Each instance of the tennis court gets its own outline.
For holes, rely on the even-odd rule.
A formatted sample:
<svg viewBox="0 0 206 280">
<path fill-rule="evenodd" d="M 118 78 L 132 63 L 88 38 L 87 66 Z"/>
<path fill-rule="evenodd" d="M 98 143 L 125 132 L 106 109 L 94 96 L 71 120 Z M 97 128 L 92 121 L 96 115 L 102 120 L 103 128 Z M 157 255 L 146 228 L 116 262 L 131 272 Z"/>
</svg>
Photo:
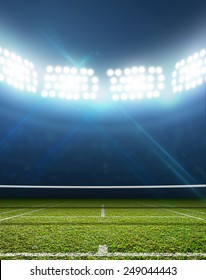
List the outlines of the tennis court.
<svg viewBox="0 0 206 280">
<path fill-rule="evenodd" d="M 206 259 L 206 199 L 129 199 L 125 200 L 115 199 L 90 199 L 84 200 L 78 199 L 0 199 L 0 259 L 7 259 Z"/>
</svg>

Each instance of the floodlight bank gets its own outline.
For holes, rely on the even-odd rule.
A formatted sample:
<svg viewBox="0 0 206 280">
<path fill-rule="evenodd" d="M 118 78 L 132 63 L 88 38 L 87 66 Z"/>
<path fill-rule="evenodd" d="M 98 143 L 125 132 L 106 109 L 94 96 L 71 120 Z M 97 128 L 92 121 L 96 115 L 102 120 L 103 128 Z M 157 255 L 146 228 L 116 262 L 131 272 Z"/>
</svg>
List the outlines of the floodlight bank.
<svg viewBox="0 0 206 280">
<path fill-rule="evenodd" d="M 125 68 L 124 70 L 118 69 L 114 70 L 110 69 L 106 72 L 110 79 L 110 91 L 112 95 L 112 99 L 115 101 L 122 100 L 133 100 L 146 98 L 150 99 L 160 97 L 161 92 L 164 90 L 165 86 L 164 82 L 165 80 L 165 76 L 163 72 L 163 68 L 159 66 L 157 67 L 151 66 L 147 68 L 143 66 L 137 67 L 135 66 L 131 68 Z"/>
<path fill-rule="evenodd" d="M 74 100 L 84 99 L 85 100 L 96 100 L 99 89 L 99 84 L 98 86 L 99 81 L 98 77 L 94 76 L 94 70 L 90 69 L 82 68 L 78 69 L 74 67 L 71 68 L 66 66 L 64 67 L 58 66 L 54 67 L 50 65 L 46 67 L 46 74 L 44 77 L 44 86 L 43 90 L 41 94 L 43 98 L 50 97 L 52 98 L 57 97 L 61 99 Z"/>
<path fill-rule="evenodd" d="M 185 90 L 187 91 L 195 88 L 198 86 L 202 85 L 206 80 L 206 50 L 204 49 L 203 49 L 199 52 L 197 52 L 192 55 L 189 56 L 185 59 L 183 59 L 176 63 L 175 68 L 175 69 L 172 73 L 172 79 L 171 83 L 174 95 L 175 94 L 181 92 Z"/>
<path fill-rule="evenodd" d="M 33 93 L 40 92 L 43 98 L 55 98 L 78 101 L 79 100 L 98 100 L 100 93 L 99 79 L 95 74 L 94 69 L 80 68 L 65 66 L 66 67 L 48 65 L 45 70 L 45 74 L 43 80 L 42 88 L 39 88 L 39 82 L 37 72 L 33 63 L 12 52 L 7 49 L 0 47 L 0 83 L 4 83 L 20 91 Z M 165 88 L 165 76 L 163 68 L 159 66 L 152 66 L 148 67 L 142 66 L 132 66 L 134 67 L 122 69 L 108 69 L 107 74 L 110 84 L 109 88 L 110 98 L 114 101 L 132 101 L 136 100 L 157 98 L 161 96 Z M 181 60 L 175 64 L 174 71 L 172 72 L 171 85 L 173 93 L 176 93 L 190 90 L 202 85 L 206 80 L 206 49 L 203 49 Z"/>
<path fill-rule="evenodd" d="M 37 73 L 34 67 L 33 63 L 10 51 L 6 49 L 2 49 L 0 46 L 0 82 L 6 82 L 8 85 L 13 87 L 21 91 L 35 93 L 37 92 L 38 84 L 38 78 Z"/>
</svg>

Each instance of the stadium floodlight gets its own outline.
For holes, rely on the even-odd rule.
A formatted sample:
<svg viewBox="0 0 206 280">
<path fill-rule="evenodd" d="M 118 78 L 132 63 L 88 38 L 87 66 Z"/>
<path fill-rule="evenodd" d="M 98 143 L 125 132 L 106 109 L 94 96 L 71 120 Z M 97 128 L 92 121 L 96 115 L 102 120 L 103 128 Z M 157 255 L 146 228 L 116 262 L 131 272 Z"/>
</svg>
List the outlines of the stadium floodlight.
<svg viewBox="0 0 206 280">
<path fill-rule="evenodd" d="M 64 67 L 58 66 L 54 67 L 50 65 L 46 67 L 46 73 L 44 77 L 44 87 L 41 93 L 42 97 L 52 97 L 52 98 L 56 97 L 61 99 L 74 100 L 96 100 L 99 90 L 99 78 L 93 74 L 95 74 L 94 69 L 88 69 L 84 68 L 78 69 L 74 67 L 70 67 L 66 66 Z"/>
<path fill-rule="evenodd" d="M 182 92 L 184 90 L 188 90 L 196 88 L 196 87 L 201 85 L 205 80 L 206 82 L 206 50 L 202 49 L 200 52 L 196 52 L 192 55 L 189 56 L 185 59 L 183 59 L 175 64 L 175 69 L 172 73 L 172 79 L 171 83 L 173 92 L 174 93 Z"/>
<path fill-rule="evenodd" d="M 13 87 L 17 89 L 22 91 L 35 93 L 37 92 L 38 82 L 37 72 L 35 70 L 33 63 L 10 51 L 6 49 L 4 49 L 0 47 L 0 82 L 4 82 Z"/>
<path fill-rule="evenodd" d="M 124 70 L 116 69 L 110 69 L 106 72 L 110 79 L 110 90 L 112 97 L 113 101 L 124 100 L 122 101 L 131 100 L 137 100 L 145 98 L 149 99 L 152 98 L 156 98 L 160 96 L 160 94 L 164 89 L 164 84 L 165 78 L 162 67 L 156 67 L 152 66 L 147 68 L 143 66 L 139 67 L 135 66 L 131 68 L 125 68 Z"/>
</svg>

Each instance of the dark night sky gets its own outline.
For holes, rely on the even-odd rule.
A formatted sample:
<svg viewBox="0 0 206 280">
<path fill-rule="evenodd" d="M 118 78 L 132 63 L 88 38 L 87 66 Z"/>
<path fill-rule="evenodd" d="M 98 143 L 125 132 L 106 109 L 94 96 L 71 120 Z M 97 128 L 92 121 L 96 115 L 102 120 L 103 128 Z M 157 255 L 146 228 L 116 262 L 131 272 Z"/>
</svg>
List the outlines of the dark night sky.
<svg viewBox="0 0 206 280">
<path fill-rule="evenodd" d="M 95 106 L 91 108 L 80 105 L 59 104 L 48 101 L 28 101 L 23 102 L 23 98 L 12 97 L 14 93 L 1 90 L 0 125 L 0 184 L 73 185 L 146 185 L 200 183 L 205 183 L 206 174 L 205 143 L 206 135 L 205 126 L 205 86 L 194 91 L 198 99 L 186 98 L 176 106 L 166 106 L 146 105 L 145 111 L 136 105 L 120 106 L 111 105 L 98 111 Z M 111 67 L 123 67 L 134 65 L 155 63 L 172 68 L 176 61 L 206 46 L 206 1 L 176 0 L 171 1 L 161 0 L 72 0 L 46 1 L 0 0 L 0 45 L 30 59 L 38 66 L 44 67 L 48 64 L 70 64 L 72 59 L 78 64 L 94 68 L 101 76 L 105 75 L 105 70 Z"/>
<path fill-rule="evenodd" d="M 66 59 L 69 54 L 77 63 L 81 63 L 84 58 L 87 57 L 86 65 L 92 66 L 99 69 L 104 69 L 124 65 L 135 61 L 148 63 L 154 61 L 162 62 L 166 57 L 175 55 L 179 58 L 188 51 L 194 51 L 196 46 L 201 48 L 205 41 L 206 11 L 206 1 L 197 0 L 172 0 L 174 1 L 150 0 L 62 0 L 56 1 L 52 0 L 30 1 L 1 0 L 0 5 L 0 34 L 2 42 L 12 47 L 15 45 L 15 49 L 22 50 L 32 57 L 42 62 L 43 65 L 50 63 L 67 63 Z"/>
</svg>

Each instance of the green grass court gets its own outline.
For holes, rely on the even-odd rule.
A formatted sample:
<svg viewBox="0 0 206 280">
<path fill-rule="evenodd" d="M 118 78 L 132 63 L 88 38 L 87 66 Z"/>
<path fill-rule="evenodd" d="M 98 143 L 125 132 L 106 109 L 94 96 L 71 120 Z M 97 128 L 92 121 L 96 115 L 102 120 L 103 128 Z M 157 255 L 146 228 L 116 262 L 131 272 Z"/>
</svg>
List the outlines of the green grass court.
<svg viewBox="0 0 206 280">
<path fill-rule="evenodd" d="M 122 200 L 109 199 L 101 200 L 37 199 L 0 199 L 0 259 L 206 259 L 206 200 L 200 199 L 156 199 Z"/>
</svg>

